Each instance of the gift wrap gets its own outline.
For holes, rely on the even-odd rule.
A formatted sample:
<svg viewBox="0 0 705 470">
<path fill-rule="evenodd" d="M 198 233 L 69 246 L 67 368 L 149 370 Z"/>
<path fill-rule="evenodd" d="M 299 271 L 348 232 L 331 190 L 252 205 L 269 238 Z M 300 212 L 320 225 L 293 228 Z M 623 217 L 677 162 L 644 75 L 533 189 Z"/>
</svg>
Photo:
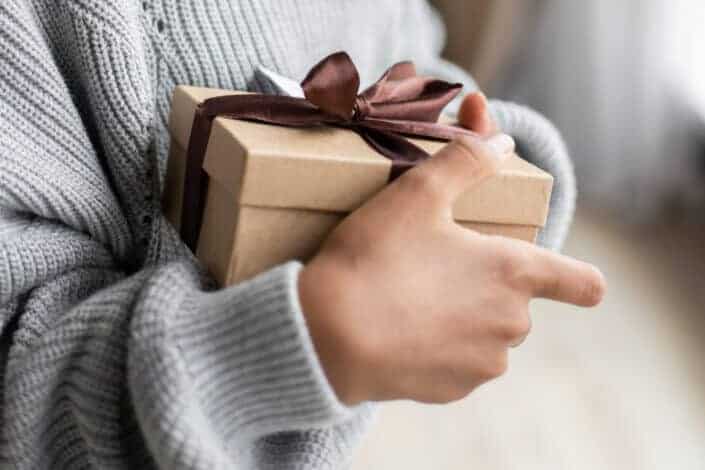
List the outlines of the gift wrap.
<svg viewBox="0 0 705 470">
<path fill-rule="evenodd" d="M 354 132 L 339 127 L 325 126 L 304 129 L 217 117 L 213 123 L 203 166 L 208 176 L 208 189 L 196 252 L 197 257 L 222 286 L 240 282 L 287 260 L 296 259 L 304 261 L 314 255 L 332 229 L 349 213 L 360 206 L 388 184 L 392 162 L 378 153 Z M 534 242 L 547 217 L 553 177 L 513 154 L 503 165 L 498 173 L 462 195 L 453 208 L 454 219 L 462 226 L 486 234 L 499 235 Z M 172 139 L 164 195 L 164 207 L 167 217 L 178 230 L 180 225 L 186 155 L 194 114 L 198 104 L 207 98 L 237 93 L 232 91 L 184 86 L 178 86 L 174 91 L 169 125 Z M 445 142 L 422 139 L 409 139 L 433 155 Z M 427 216 L 420 211 L 418 217 Z"/>
</svg>

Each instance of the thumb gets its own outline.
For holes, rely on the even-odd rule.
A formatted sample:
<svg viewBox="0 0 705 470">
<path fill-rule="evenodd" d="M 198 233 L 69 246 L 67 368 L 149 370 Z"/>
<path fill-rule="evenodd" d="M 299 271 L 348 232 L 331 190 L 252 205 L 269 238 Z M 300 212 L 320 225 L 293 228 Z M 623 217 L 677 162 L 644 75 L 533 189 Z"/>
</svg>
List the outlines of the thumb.
<svg viewBox="0 0 705 470">
<path fill-rule="evenodd" d="M 473 131 L 483 136 L 489 136 L 498 132 L 498 127 L 491 117 L 489 112 L 487 98 L 482 92 L 475 92 L 464 97 L 458 112 L 458 119 L 461 126 Z"/>
<path fill-rule="evenodd" d="M 451 142 L 426 161 L 402 175 L 399 179 L 400 186 L 405 186 L 413 191 L 415 196 L 431 197 L 437 203 L 447 206 L 452 205 L 459 196 L 466 191 L 476 186 L 490 176 L 496 173 L 500 165 L 514 150 L 515 144 L 513 139 L 505 134 L 497 134 L 487 139 L 479 137 L 461 137 Z"/>
</svg>

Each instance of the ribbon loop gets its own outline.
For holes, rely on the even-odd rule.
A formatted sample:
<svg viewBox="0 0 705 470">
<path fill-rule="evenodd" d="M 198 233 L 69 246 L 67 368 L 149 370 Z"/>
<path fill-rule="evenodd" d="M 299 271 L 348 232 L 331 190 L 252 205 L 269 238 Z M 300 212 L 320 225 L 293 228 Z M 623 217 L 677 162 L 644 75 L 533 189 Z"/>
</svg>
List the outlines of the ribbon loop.
<svg viewBox="0 0 705 470">
<path fill-rule="evenodd" d="M 316 65 L 309 73 L 302 83 L 304 94 L 307 100 L 325 111 L 348 121 L 352 116 L 360 81 L 358 72 L 348 54 L 344 52 L 339 52 L 331 55 Z"/>
<path fill-rule="evenodd" d="M 392 162 L 390 181 L 430 155 L 403 136 L 413 136 L 444 140 L 474 133 L 459 127 L 436 123 L 443 109 L 460 91 L 463 85 L 417 76 L 413 62 L 401 62 L 390 67 L 377 82 L 359 94 L 360 76 L 348 53 L 338 52 L 327 57 L 313 67 L 301 84 L 305 98 L 265 95 L 229 95 L 208 99 L 199 105 L 195 114 L 188 146 L 181 219 L 181 236 L 188 247 L 195 251 L 201 226 L 208 180 L 202 167 L 213 121 L 218 116 L 289 126 L 304 127 L 323 125 L 336 125 L 355 131 L 374 149 Z"/>
</svg>

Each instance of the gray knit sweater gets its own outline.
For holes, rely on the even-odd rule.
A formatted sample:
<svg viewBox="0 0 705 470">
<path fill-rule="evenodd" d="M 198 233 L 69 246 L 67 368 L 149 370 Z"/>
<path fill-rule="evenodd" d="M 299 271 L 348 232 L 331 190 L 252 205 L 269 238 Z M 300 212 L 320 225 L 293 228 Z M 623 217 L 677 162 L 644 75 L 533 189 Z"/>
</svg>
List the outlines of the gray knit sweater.
<svg viewBox="0 0 705 470">
<path fill-rule="evenodd" d="M 233 468 L 344 468 L 370 414 L 370 404 L 351 409 L 338 402 L 317 360 L 298 301 L 296 284 L 300 263 L 292 261 L 241 285 L 215 291 L 159 212 L 160 189 L 169 141 L 166 127 L 170 96 L 176 83 L 263 91 L 268 87 L 252 73 L 259 64 L 298 80 L 322 56 L 342 48 L 350 53 L 368 84 L 395 60 L 413 58 L 424 72 L 473 85 L 469 77 L 439 58 L 444 33 L 435 13 L 422 0 L 1 0 L 0 5 L 0 451 L 0 467 L 21 469 L 128 468 L 200 469 Z M 564 238 L 573 207 L 574 189 L 571 169 L 562 142 L 551 125 L 530 111 L 512 104 L 493 103 L 494 116 L 518 141 L 522 154 L 557 176 L 550 222 L 541 239 L 552 247 Z"/>
</svg>

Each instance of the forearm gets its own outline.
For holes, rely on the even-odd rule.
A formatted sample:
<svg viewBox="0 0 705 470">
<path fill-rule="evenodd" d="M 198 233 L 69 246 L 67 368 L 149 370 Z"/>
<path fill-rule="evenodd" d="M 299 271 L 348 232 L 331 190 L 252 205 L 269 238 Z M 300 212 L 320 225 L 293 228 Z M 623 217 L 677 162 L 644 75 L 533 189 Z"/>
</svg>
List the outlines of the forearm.
<svg viewBox="0 0 705 470">
<path fill-rule="evenodd" d="M 278 460 L 285 468 L 297 461 L 320 461 L 335 466 L 347 459 L 369 413 L 341 405 L 331 390 L 314 355 L 303 316 L 298 305 L 296 283 L 300 265 L 292 263 L 269 272 L 248 283 L 218 291 L 204 291 L 202 274 L 188 257 L 159 268 L 148 268 L 128 278 L 112 267 L 106 251 L 87 237 L 41 219 L 21 237 L 15 236 L 0 248 L 0 273 L 12 273 L 2 282 L 3 327 L 5 383 L 0 451 L 15 468 L 71 468 L 78 462 L 97 462 L 99 467 L 129 466 L 154 460 L 162 468 L 249 468 L 265 460 Z M 83 248 L 69 251 L 61 261 L 49 256 L 55 243 Z M 276 441 L 280 451 L 273 456 L 264 451 Z M 340 452 L 331 455 L 331 438 Z M 271 438 L 266 435 L 289 431 Z"/>
<path fill-rule="evenodd" d="M 313 349 L 299 304 L 296 288 L 300 264 L 289 263 L 242 284 L 208 294 L 192 287 L 197 274 L 185 265 L 172 266 L 160 272 L 146 287 L 144 298 L 137 306 L 131 328 L 128 363 L 129 381 L 132 390 L 140 390 L 142 395 L 135 399 L 135 407 L 152 452 L 167 467 L 179 467 L 184 449 L 190 449 L 204 469 L 230 462 L 232 449 L 245 450 L 265 435 L 299 429 L 326 428 L 354 418 L 354 410 L 341 404 L 328 384 Z M 224 444 L 208 450 L 200 448 L 203 440 Z M 164 440 L 165 427 L 179 429 Z M 317 460 L 316 450 L 307 458 Z"/>
</svg>

